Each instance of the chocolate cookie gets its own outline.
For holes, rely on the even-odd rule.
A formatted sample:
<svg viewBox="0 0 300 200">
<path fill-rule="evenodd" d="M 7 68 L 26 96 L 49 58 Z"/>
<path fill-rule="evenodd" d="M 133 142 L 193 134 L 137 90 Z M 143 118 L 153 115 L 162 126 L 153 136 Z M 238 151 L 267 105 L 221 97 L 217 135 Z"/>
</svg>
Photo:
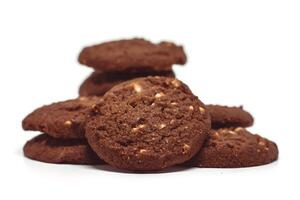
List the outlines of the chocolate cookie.
<svg viewBox="0 0 300 200">
<path fill-rule="evenodd" d="M 93 69 L 104 72 L 111 71 L 171 71 L 172 64 L 185 64 L 186 60 L 186 56 L 182 47 L 169 42 L 162 42 L 158 44 L 154 44 L 146 40 L 142 39 L 130 39 L 128 40 L 123 40 L 107 42 L 101 44 L 88 47 L 84 48 L 81 52 L 78 59 L 80 63 L 95 68 Z"/>
<path fill-rule="evenodd" d="M 28 141 L 25 145 L 23 149 L 25 156 L 32 159 L 44 162 L 51 163 L 56 163 L 77 164 L 100 164 L 104 163 L 92 150 L 88 144 L 85 139 L 57 139 L 47 135 L 48 134 L 41 134 Z"/>
<path fill-rule="evenodd" d="M 237 127 L 239 128 L 221 129 L 211 131 L 210 135 L 200 152 L 188 163 L 194 166 L 209 168 L 231 168 L 248 167 L 262 165 L 270 163 L 278 159 L 278 150 L 277 145 L 273 142 L 254 134 L 250 133 L 245 128 Z"/>
<path fill-rule="evenodd" d="M 80 96 L 91 96 L 93 95 L 100 96 L 102 95 L 114 86 L 122 82 L 136 78 L 141 77 L 154 76 L 156 75 L 170 77 L 175 77 L 175 75 L 173 71 L 166 71 L 162 72 L 147 72 L 149 73 L 141 72 L 137 73 L 119 72 L 104 73 L 100 72 L 95 72 L 93 73 L 84 81 L 80 87 L 79 92 Z"/>
<path fill-rule="evenodd" d="M 212 128 L 217 129 L 217 128 L 236 127 L 247 127 L 252 125 L 254 121 L 254 120 L 250 113 L 244 110 L 242 106 L 240 107 L 231 107 L 216 105 L 206 105 L 207 109 L 211 116 L 211 118 Z"/>
<path fill-rule="evenodd" d="M 164 77 L 148 77 L 144 78 L 140 78 L 119 84 L 106 93 L 103 98 L 105 100 L 95 108 L 99 114 L 86 124 L 86 136 L 89 143 L 98 156 L 111 165 L 123 169 L 136 171 L 159 170 L 177 164 L 185 162 L 198 152 L 204 141 L 210 129 L 210 120 L 204 104 L 195 97 L 188 87 L 180 81 L 176 79 Z"/>
<path fill-rule="evenodd" d="M 37 109 L 31 113 L 23 120 L 22 124 L 24 130 L 40 131 L 49 135 L 56 138 L 84 138 L 84 130 L 83 126 L 86 120 L 87 116 L 89 116 L 91 108 L 99 101 L 101 101 L 100 97 L 80 97 L 80 98 L 52 104 Z"/>
</svg>

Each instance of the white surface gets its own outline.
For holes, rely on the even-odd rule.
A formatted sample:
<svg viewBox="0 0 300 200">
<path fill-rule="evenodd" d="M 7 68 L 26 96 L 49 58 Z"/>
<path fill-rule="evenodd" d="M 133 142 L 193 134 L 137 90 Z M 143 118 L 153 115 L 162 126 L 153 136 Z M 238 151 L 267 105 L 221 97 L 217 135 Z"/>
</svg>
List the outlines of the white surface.
<svg viewBox="0 0 300 200">
<path fill-rule="evenodd" d="M 109 1 L 105 2 L 97 1 L 68 1 L 10 1 L 0 1 L 0 81 L 1 97 L 0 112 L 1 122 L 0 159 L 0 199 L 90 199 L 162 199 L 188 199 L 193 198 L 208 199 L 299 199 L 299 135 L 299 104 L 300 30 L 300 11 L 299 1 L 254 0 L 250 1 L 184 1 L 180 2 L 170 1 Z M 38 106 L 56 101 L 76 97 L 79 84 L 92 70 L 76 63 L 77 55 L 83 46 L 103 41 L 134 36 L 141 36 L 154 41 L 168 39 L 184 45 L 189 58 L 187 65 L 183 68 L 176 67 L 177 76 L 187 83 L 204 102 L 231 105 L 244 105 L 255 117 L 256 122 L 252 130 L 277 142 L 280 150 L 280 160 L 273 164 L 255 168 L 227 170 L 223 169 L 191 169 L 183 171 L 158 174 L 125 174 L 88 166 L 53 165 L 28 160 L 22 156 L 22 145 L 36 133 L 24 133 L 21 127 L 21 121 L 24 116 Z"/>
</svg>

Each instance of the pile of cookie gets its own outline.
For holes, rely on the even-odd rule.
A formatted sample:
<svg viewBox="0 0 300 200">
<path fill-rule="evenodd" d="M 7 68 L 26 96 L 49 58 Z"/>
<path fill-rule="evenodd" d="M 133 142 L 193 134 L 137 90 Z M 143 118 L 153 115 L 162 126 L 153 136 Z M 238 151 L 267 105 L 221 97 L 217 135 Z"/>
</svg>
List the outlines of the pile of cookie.
<svg viewBox="0 0 300 200">
<path fill-rule="evenodd" d="M 192 92 L 187 85 L 175 78 L 172 68 L 172 64 L 185 64 L 186 56 L 182 47 L 170 42 L 162 42 L 157 44 L 141 39 L 114 41 L 84 48 L 79 56 L 79 62 L 95 69 L 91 76 L 84 81 L 80 88 L 80 97 L 40 107 L 28 115 L 22 122 L 24 130 L 38 131 L 43 132 L 26 143 L 24 147 L 24 154 L 29 158 L 50 163 L 85 164 L 108 164 L 119 169 L 131 171 L 151 171 L 162 170 L 172 166 L 216 168 L 234 168 L 255 166 L 267 164 L 278 159 L 278 149 L 275 143 L 258 135 L 250 133 L 246 128 L 253 124 L 253 116 L 241 107 L 231 107 L 215 105 L 205 105 Z"/>
</svg>

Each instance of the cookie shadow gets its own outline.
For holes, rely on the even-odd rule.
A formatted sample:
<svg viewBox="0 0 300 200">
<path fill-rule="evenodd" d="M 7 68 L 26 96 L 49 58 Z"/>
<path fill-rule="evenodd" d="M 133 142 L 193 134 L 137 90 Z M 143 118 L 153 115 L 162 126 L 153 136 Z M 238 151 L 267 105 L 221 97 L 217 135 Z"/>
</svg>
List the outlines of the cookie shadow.
<svg viewBox="0 0 300 200">
<path fill-rule="evenodd" d="M 108 172 L 132 174 L 161 174 L 172 173 L 176 172 L 185 171 L 189 169 L 187 167 L 179 166 L 174 166 L 163 170 L 157 171 L 134 171 L 122 170 L 114 167 L 107 164 L 103 164 L 105 165 L 93 165 L 88 167 L 98 170 L 106 171 Z"/>
</svg>

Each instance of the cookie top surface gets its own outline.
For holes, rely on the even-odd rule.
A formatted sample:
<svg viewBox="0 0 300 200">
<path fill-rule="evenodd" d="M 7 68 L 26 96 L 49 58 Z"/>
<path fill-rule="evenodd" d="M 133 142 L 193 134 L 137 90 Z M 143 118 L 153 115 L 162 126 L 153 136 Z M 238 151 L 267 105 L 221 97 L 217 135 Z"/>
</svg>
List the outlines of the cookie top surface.
<svg viewBox="0 0 300 200">
<path fill-rule="evenodd" d="M 273 142 L 258 135 L 252 133 L 241 127 L 237 128 L 229 128 L 214 130 L 212 130 L 202 149 L 200 151 L 192 160 L 191 163 L 195 166 L 201 167 L 216 168 L 231 168 L 248 167 L 262 165 L 270 163 L 278 159 L 278 150 L 277 145 Z"/>
<path fill-rule="evenodd" d="M 56 163 L 77 164 L 100 164 L 104 163 L 92 150 L 85 139 L 57 139 L 47 135 L 48 134 L 41 134 L 28 141 L 25 145 L 23 149 L 25 156 L 30 158 L 36 160 L 49 163 Z"/>
<path fill-rule="evenodd" d="M 142 70 L 151 71 L 170 71 L 172 64 L 185 64 L 186 60 L 186 56 L 182 46 L 178 46 L 173 43 L 169 42 L 163 42 L 155 44 L 143 39 L 138 39 L 134 39 L 122 40 L 107 42 L 100 44 L 84 48 L 81 52 L 78 59 L 80 63 L 94 68 L 99 71 L 144 71 Z"/>
<path fill-rule="evenodd" d="M 181 163 L 189 159 L 198 152 L 204 141 L 210 128 L 210 121 L 209 116 L 205 109 L 205 105 L 194 96 L 187 86 L 177 79 L 162 77 L 148 77 L 131 80 L 116 86 L 104 95 L 104 104 L 96 106 L 99 114 L 93 119 L 87 123 L 86 130 L 86 136 L 90 145 L 101 158 L 111 165 L 123 169 L 137 171 L 159 170 L 173 165 Z"/>
<path fill-rule="evenodd" d="M 101 96 L 110 89 L 114 86 L 125 81 L 140 77 L 155 76 L 155 75 L 162 76 L 171 77 L 175 77 L 175 75 L 173 71 L 164 71 L 162 72 L 150 72 L 146 73 L 142 72 L 138 73 L 118 72 L 110 73 L 97 72 L 93 72 L 82 84 L 80 87 L 79 92 L 80 96 Z"/>
<path fill-rule="evenodd" d="M 51 104 L 51 105 L 42 106 L 31 113 L 23 120 L 22 125 L 24 130 L 40 131 L 49 135 L 56 138 L 84 138 L 84 130 L 83 125 L 86 120 L 86 118 L 89 114 L 92 107 L 99 101 L 101 101 L 100 97 L 81 97 L 79 98 L 65 101 Z"/>
<path fill-rule="evenodd" d="M 232 107 L 216 105 L 206 105 L 207 109 L 210 113 L 211 117 L 212 128 L 216 129 L 220 128 L 237 127 L 248 127 L 252 125 L 253 125 L 254 120 L 251 114 L 243 109 L 243 107 Z"/>
</svg>

